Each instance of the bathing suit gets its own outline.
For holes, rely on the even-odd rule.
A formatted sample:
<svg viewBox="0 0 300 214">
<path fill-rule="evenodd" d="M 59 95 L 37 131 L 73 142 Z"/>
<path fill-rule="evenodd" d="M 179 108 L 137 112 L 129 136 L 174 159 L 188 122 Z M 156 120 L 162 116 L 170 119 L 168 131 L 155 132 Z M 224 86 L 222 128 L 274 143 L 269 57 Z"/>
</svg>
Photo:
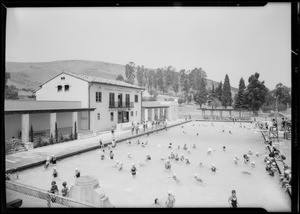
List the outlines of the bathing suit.
<svg viewBox="0 0 300 214">
<path fill-rule="evenodd" d="M 76 176 L 76 178 L 80 177 L 80 172 L 77 172 L 75 176 Z"/>
<path fill-rule="evenodd" d="M 57 172 L 53 172 L 53 176 L 56 177 L 58 176 L 58 173 Z"/>
<path fill-rule="evenodd" d="M 233 208 L 237 208 L 237 198 L 235 198 L 231 197 L 231 204 Z"/>
</svg>

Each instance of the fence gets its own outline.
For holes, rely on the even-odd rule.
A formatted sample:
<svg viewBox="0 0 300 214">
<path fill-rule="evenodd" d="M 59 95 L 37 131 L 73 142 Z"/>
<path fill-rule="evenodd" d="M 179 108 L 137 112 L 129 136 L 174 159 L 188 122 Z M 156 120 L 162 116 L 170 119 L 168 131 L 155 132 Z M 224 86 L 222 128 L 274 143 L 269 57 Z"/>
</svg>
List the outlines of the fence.
<svg viewBox="0 0 300 214">
<path fill-rule="evenodd" d="M 91 208 L 95 208 L 96 206 L 89 204 L 77 201 L 74 200 L 69 198 L 58 195 L 53 194 L 43 190 L 26 185 L 7 180 L 6 183 L 6 189 L 7 203 L 13 200 L 18 199 L 19 199 L 23 200 L 23 205 L 20 207 L 72 207 Z"/>
</svg>

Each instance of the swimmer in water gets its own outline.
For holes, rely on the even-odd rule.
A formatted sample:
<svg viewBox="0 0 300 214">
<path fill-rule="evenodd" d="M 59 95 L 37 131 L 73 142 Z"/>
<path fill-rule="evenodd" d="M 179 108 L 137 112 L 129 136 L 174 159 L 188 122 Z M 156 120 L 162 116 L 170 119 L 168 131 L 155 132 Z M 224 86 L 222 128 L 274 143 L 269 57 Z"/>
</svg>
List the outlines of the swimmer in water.
<svg viewBox="0 0 300 214">
<path fill-rule="evenodd" d="M 132 157 L 130 153 L 128 153 L 127 156 L 129 158 L 131 158 Z"/>
<path fill-rule="evenodd" d="M 145 164 L 141 162 L 139 162 L 139 166 L 145 166 Z"/>
<path fill-rule="evenodd" d="M 243 155 L 244 159 L 244 163 L 248 164 L 250 160 L 248 155 L 246 154 Z"/>
<path fill-rule="evenodd" d="M 239 164 L 238 163 L 238 162 L 234 157 L 234 161 L 233 159 L 235 165 Z"/>
<path fill-rule="evenodd" d="M 175 173 L 174 172 L 172 177 L 178 184 L 180 181 L 177 177 Z"/>
<path fill-rule="evenodd" d="M 242 171 L 243 174 L 251 175 L 251 173 L 246 171 Z"/>
<path fill-rule="evenodd" d="M 170 170 L 171 168 L 171 164 L 169 159 L 167 159 L 165 163 L 165 168 L 166 170 Z"/>
<path fill-rule="evenodd" d="M 134 163 L 133 163 L 131 168 L 131 172 L 134 177 L 136 174 L 137 169 L 136 168 Z"/>
<path fill-rule="evenodd" d="M 256 153 L 256 157 L 259 157 L 259 153 L 257 151 Z"/>
<path fill-rule="evenodd" d="M 147 162 L 149 160 L 151 160 L 151 156 L 148 154 L 147 153 L 146 158 Z"/>
<path fill-rule="evenodd" d="M 182 154 L 180 158 L 180 159 L 182 162 L 185 158 L 184 154 Z"/>
<path fill-rule="evenodd" d="M 195 143 L 194 143 L 192 148 L 194 148 L 195 150 L 196 146 Z"/>
<path fill-rule="evenodd" d="M 251 162 L 251 167 L 254 168 L 255 166 L 255 162 Z"/>
<path fill-rule="evenodd" d="M 119 171 L 121 171 L 123 167 L 123 163 L 121 162 L 120 161 L 118 168 Z"/>
<path fill-rule="evenodd" d="M 188 149 L 187 152 L 189 155 L 191 153 L 190 149 Z"/>
<path fill-rule="evenodd" d="M 188 158 L 189 157 L 185 157 L 186 163 L 187 164 L 191 164 L 191 163 Z"/>
<path fill-rule="evenodd" d="M 213 163 L 211 167 L 212 168 L 210 168 L 212 172 L 216 172 L 217 169 Z"/>
<path fill-rule="evenodd" d="M 207 154 L 211 154 L 211 152 L 214 151 L 210 148 L 208 148 Z"/>
<path fill-rule="evenodd" d="M 252 149 L 249 149 L 248 154 L 251 155 L 253 154 L 251 150 Z"/>
<path fill-rule="evenodd" d="M 229 129 L 229 134 L 233 134 L 232 133 Z"/>
<path fill-rule="evenodd" d="M 168 148 L 172 148 L 172 143 L 170 143 L 168 147 Z"/>
<path fill-rule="evenodd" d="M 185 143 L 183 149 L 186 150 L 187 150 L 187 147 Z"/>
<path fill-rule="evenodd" d="M 222 150 L 225 151 L 226 149 L 226 147 L 224 145 Z"/>
<path fill-rule="evenodd" d="M 179 160 L 179 157 L 177 153 L 175 155 L 175 159 L 174 157 L 175 161 L 177 161 Z"/>
<path fill-rule="evenodd" d="M 80 177 L 80 172 L 78 168 L 75 168 L 75 177 L 78 178 Z"/>
<path fill-rule="evenodd" d="M 200 133 L 197 133 L 197 137 L 199 134 Z"/>
<path fill-rule="evenodd" d="M 194 174 L 194 176 L 195 180 L 202 183 L 203 182 L 201 178 L 199 178 L 197 174 Z"/>
</svg>

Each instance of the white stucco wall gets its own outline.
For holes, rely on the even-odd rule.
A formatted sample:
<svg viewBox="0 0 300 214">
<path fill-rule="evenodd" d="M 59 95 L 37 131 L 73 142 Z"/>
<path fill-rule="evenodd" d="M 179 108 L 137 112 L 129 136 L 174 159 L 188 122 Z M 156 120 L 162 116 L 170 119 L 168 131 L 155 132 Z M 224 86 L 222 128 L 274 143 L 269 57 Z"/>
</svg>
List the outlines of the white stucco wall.
<svg viewBox="0 0 300 214">
<path fill-rule="evenodd" d="M 40 89 L 36 91 L 36 100 L 42 100 L 63 101 L 81 101 L 81 107 L 86 108 L 88 107 L 88 82 L 85 81 L 66 74 L 61 74 L 44 84 Z M 58 92 L 57 88 L 58 84 L 63 86 L 62 91 Z M 64 85 L 68 85 L 70 86 L 69 91 L 64 91 Z M 65 77 L 65 80 L 61 80 L 61 77 Z"/>
<path fill-rule="evenodd" d="M 19 114 L 17 115 L 5 115 L 5 140 L 10 139 L 14 136 L 16 138 L 18 138 L 18 135 L 21 130 L 21 124 L 22 124 L 21 120 L 21 115 Z"/>
<path fill-rule="evenodd" d="M 130 94 L 130 102 L 134 102 L 134 107 L 130 111 L 133 111 L 133 118 L 129 112 L 129 122 L 141 122 L 141 90 L 134 89 L 123 87 L 114 86 L 99 84 L 94 83 L 90 88 L 90 108 L 97 108 L 91 112 L 91 129 L 96 130 L 104 131 L 106 130 L 110 130 L 112 126 L 115 126 L 118 122 L 118 111 L 114 109 L 114 110 L 109 108 L 109 93 L 115 93 L 115 102 L 117 102 L 118 94 L 121 93 L 123 98 L 124 103 L 126 99 L 126 94 Z M 96 102 L 96 92 L 102 92 L 102 102 Z M 111 121 L 110 116 L 110 112 L 114 112 L 114 121 Z M 138 101 L 136 104 L 134 99 L 134 95 L 138 95 Z M 96 114 L 100 113 L 100 119 L 99 121 Z"/>
</svg>

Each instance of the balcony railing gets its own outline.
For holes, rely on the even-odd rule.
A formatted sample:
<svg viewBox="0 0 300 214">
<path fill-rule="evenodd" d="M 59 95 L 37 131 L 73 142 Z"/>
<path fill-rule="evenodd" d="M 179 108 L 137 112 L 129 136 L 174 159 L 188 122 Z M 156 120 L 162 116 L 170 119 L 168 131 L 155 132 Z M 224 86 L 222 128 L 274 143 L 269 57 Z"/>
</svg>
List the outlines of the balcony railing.
<svg viewBox="0 0 300 214">
<path fill-rule="evenodd" d="M 112 102 L 114 103 L 109 103 L 109 108 L 133 108 L 134 106 L 134 102 L 128 102 L 130 103 L 124 102 Z"/>
</svg>

